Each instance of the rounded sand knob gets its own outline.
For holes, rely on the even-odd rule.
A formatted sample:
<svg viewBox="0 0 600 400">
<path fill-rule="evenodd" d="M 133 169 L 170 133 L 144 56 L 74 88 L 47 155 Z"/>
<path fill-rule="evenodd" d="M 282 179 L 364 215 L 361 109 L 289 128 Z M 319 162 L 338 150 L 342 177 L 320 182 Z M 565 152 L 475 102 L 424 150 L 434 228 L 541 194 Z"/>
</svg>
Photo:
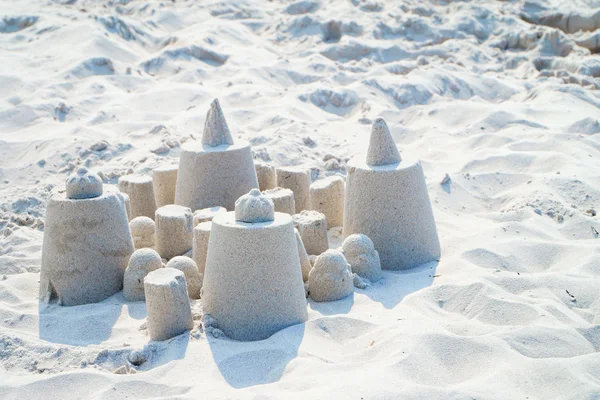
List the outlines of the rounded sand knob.
<svg viewBox="0 0 600 400">
<path fill-rule="evenodd" d="M 160 268 L 147 275 L 144 279 L 144 286 L 148 317 L 148 325 L 150 336 L 152 340 L 167 340 L 184 332 L 193 328 L 193 322 L 184 273 L 178 270 L 171 268 Z"/>
<path fill-rule="evenodd" d="M 367 155 L 366 161 L 368 165 L 373 166 L 389 165 L 390 164 L 399 163 L 401 159 L 399 152 L 386 123 L 383 118 L 376 118 L 373 123 Z"/>
<path fill-rule="evenodd" d="M 145 299 L 144 288 L 144 279 L 147 274 L 162 267 L 162 261 L 160 256 L 154 249 L 144 248 L 135 251 L 131 256 L 124 275 L 123 289 L 124 297 L 129 301 L 141 301 Z"/>
<path fill-rule="evenodd" d="M 202 144 L 214 147 L 222 145 L 233 145 L 234 142 L 226 121 L 218 99 L 214 99 L 211 105 L 206 117 L 202 139 Z"/>
<path fill-rule="evenodd" d="M 154 247 L 155 227 L 155 222 L 150 218 L 143 216 L 138 217 L 130 221 L 129 225 L 135 248 L 138 249 L 150 247 Z"/>
<path fill-rule="evenodd" d="M 273 201 L 263 194 L 257 189 L 252 189 L 249 193 L 240 197 L 235 204 L 235 217 L 236 221 L 250 223 L 266 222 L 274 220 L 274 205 Z"/>
<path fill-rule="evenodd" d="M 103 182 L 99 175 L 93 172 L 89 171 L 85 167 L 81 167 L 73 174 L 68 177 L 66 181 L 66 194 L 68 199 L 87 199 L 101 196 L 103 192 Z"/>
<path fill-rule="evenodd" d="M 368 279 L 372 282 L 378 281 L 381 277 L 381 266 L 379 254 L 375 249 L 372 241 L 368 236 L 361 234 L 352 234 L 345 239 L 342 245 L 342 251 L 353 272 L 364 278 Z"/>
<path fill-rule="evenodd" d="M 331 249 L 326 251 L 317 258 L 313 268 L 309 274 L 309 290 L 311 298 L 317 302 L 332 301 L 341 299 L 353 293 L 354 285 L 352 273 L 348 264 L 343 254 L 338 250 Z"/>
<path fill-rule="evenodd" d="M 202 275 L 200 274 L 197 266 L 193 259 L 185 256 L 176 256 L 169 261 L 166 265 L 167 268 L 173 268 L 182 271 L 185 276 L 187 287 L 189 297 L 193 299 L 199 299 L 202 285 Z"/>
</svg>

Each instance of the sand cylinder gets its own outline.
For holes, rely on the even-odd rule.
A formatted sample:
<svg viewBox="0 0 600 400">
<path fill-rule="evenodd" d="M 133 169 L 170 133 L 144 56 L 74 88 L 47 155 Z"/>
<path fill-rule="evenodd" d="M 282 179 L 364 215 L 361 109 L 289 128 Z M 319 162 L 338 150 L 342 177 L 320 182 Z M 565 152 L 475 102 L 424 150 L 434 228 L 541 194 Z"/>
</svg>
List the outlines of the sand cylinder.
<svg viewBox="0 0 600 400">
<path fill-rule="evenodd" d="M 176 189 L 175 204 L 186 206 L 194 210 L 217 206 L 222 206 L 229 210 L 233 210 L 237 199 L 254 188 L 259 188 L 251 150 L 249 142 L 240 140 L 234 143 L 219 103 L 215 98 L 207 115 L 203 135 L 201 142 L 186 142 L 181 148 L 179 172 Z"/>
<path fill-rule="evenodd" d="M 295 206 L 294 195 L 293 191 L 289 189 L 281 188 L 277 187 L 277 188 L 270 189 L 263 192 L 263 194 L 272 200 L 275 208 L 275 212 L 287 213 L 291 215 L 295 214 Z"/>
<path fill-rule="evenodd" d="M 130 220 L 139 216 L 145 216 L 150 218 L 154 218 L 154 214 L 156 210 L 156 204 L 154 194 L 153 182 L 151 177 L 142 175 L 132 174 L 130 175 L 121 176 L 118 181 L 118 186 L 120 191 L 127 194 L 130 199 Z"/>
<path fill-rule="evenodd" d="M 153 170 L 153 174 L 152 176 L 156 205 L 158 207 L 170 204 L 174 204 L 178 170 L 178 166 L 162 166 Z"/>
<path fill-rule="evenodd" d="M 172 268 L 161 268 L 149 273 L 144 280 L 144 286 L 148 318 L 148 327 L 151 339 L 157 341 L 167 340 L 184 332 L 193 328 L 193 323 L 190 304 L 188 296 L 185 277 L 182 271 Z"/>
<path fill-rule="evenodd" d="M 357 233 L 362 233 L 370 238 L 379 254 L 382 268 L 393 270 L 407 269 L 440 258 L 440 245 L 422 168 L 419 161 L 401 159 L 384 119 L 379 118 L 374 121 L 367 158 L 370 163 L 363 159 L 352 159 L 348 165 L 343 233 L 344 237 Z"/>
<path fill-rule="evenodd" d="M 327 226 L 330 228 L 344 225 L 343 224 L 344 207 L 345 185 L 344 179 L 339 176 L 333 176 L 316 181 L 310 185 L 310 192 L 309 209 L 321 212 L 326 216 L 327 222 Z"/>
<path fill-rule="evenodd" d="M 194 222 L 192 223 L 196 226 L 203 222 L 207 222 L 212 221 L 215 215 L 221 212 L 228 212 L 224 207 L 217 206 L 194 211 L 193 216 Z"/>
<path fill-rule="evenodd" d="M 277 186 L 277 181 L 275 167 L 271 165 L 259 161 L 255 161 L 254 163 L 260 190 L 263 191 L 273 189 Z"/>
<path fill-rule="evenodd" d="M 148 248 L 154 247 L 155 239 L 155 222 L 150 218 L 143 216 L 137 217 L 130 221 L 129 225 L 135 249 Z"/>
<path fill-rule="evenodd" d="M 193 246 L 192 257 L 195 262 L 200 273 L 204 274 L 205 270 L 206 260 L 208 245 L 212 223 L 211 221 L 199 223 L 193 230 Z"/>
<path fill-rule="evenodd" d="M 85 168 L 81 168 L 67 179 L 67 186 L 74 185 L 67 193 L 78 192 L 77 199 L 66 198 L 64 194 L 56 192 L 47 204 L 40 275 L 40 300 L 45 302 L 56 299 L 60 305 L 70 306 L 99 302 L 122 290 L 124 272 L 134 249 L 127 218 L 123 196 L 113 186 L 105 186 L 100 193 L 96 182 L 102 182 L 98 175 L 88 172 Z M 85 188 L 89 183 L 89 191 Z"/>
<path fill-rule="evenodd" d="M 298 213 L 308 208 L 309 202 L 309 196 L 311 181 L 311 177 L 310 173 L 307 169 L 299 167 L 280 167 L 276 169 L 277 181 L 277 186 L 279 187 L 291 189 L 294 194 L 295 208 L 295 212 Z"/>
<path fill-rule="evenodd" d="M 130 222 L 132 220 L 131 213 L 131 204 L 129 196 L 125 193 L 121 192 L 121 196 L 123 197 L 126 211 L 127 217 Z"/>
<path fill-rule="evenodd" d="M 300 235 L 298 230 L 294 228 L 296 238 L 298 251 L 303 279 L 305 282 L 308 281 L 310 270 L 312 269 L 312 265 L 303 243 Z"/>
<path fill-rule="evenodd" d="M 156 226 L 155 239 L 155 248 L 162 258 L 169 259 L 173 257 L 182 255 L 192 248 L 193 226 L 193 217 L 190 209 L 186 207 L 174 205 L 166 205 L 156 210 L 155 217 Z"/>
<path fill-rule="evenodd" d="M 203 311 L 216 319 L 216 326 L 231 338 L 239 340 L 263 340 L 285 327 L 307 321 L 307 307 L 298 250 L 291 215 L 273 212 L 272 201 L 266 208 L 264 202 L 257 201 L 255 206 L 239 203 L 256 201 L 243 196 L 236 206 L 236 211 L 242 209 L 247 212 L 237 214 L 238 218 L 247 222 L 236 221 L 236 212 L 230 212 L 216 215 L 212 222 L 203 288 Z M 246 195 L 268 200 L 257 191 Z M 253 218 L 262 222 L 251 222 Z M 271 215 L 272 220 L 264 220 Z"/>
<path fill-rule="evenodd" d="M 310 255 L 319 255 L 329 249 L 327 233 L 327 224 L 325 215 L 319 212 L 311 210 L 305 210 L 300 213 L 293 216 L 294 222 L 299 232 L 307 252 Z"/>
</svg>

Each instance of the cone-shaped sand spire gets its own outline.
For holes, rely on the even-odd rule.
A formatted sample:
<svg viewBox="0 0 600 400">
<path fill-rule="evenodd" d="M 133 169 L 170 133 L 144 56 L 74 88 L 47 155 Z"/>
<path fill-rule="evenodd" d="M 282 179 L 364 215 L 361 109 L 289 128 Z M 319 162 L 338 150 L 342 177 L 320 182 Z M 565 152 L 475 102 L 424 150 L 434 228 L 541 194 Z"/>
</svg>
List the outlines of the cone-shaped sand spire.
<svg viewBox="0 0 600 400">
<path fill-rule="evenodd" d="M 372 126 L 370 141 L 367 153 L 366 164 L 373 166 L 377 166 L 393 164 L 401 161 L 401 157 L 387 125 L 383 118 L 376 118 Z"/>
<path fill-rule="evenodd" d="M 202 144 L 205 145 L 214 147 L 224 145 L 233 145 L 234 143 L 233 139 L 226 121 L 218 99 L 214 99 L 211 105 L 206 117 L 202 139 Z"/>
<path fill-rule="evenodd" d="M 365 234 L 371 239 L 380 256 L 382 268 L 395 270 L 411 268 L 423 263 L 437 259 L 440 255 L 440 246 L 435 223 L 422 168 L 418 160 L 401 160 L 398 151 L 385 122 L 379 118 L 374 121 L 367 157 L 351 159 L 348 164 L 343 232 L 344 237 L 354 234 Z"/>
<path fill-rule="evenodd" d="M 274 212 L 274 203 L 258 191 L 252 191 L 248 195 L 242 196 L 236 204 L 235 212 L 219 213 L 213 218 L 208 246 L 202 298 L 204 312 L 215 318 L 217 327 L 230 337 L 237 340 L 262 340 L 288 326 L 306 321 L 307 317 L 306 301 L 302 273 L 292 218 L 289 214 Z"/>
<path fill-rule="evenodd" d="M 193 211 L 211 207 L 221 206 L 230 211 L 234 209 L 235 201 L 241 196 L 258 187 L 258 182 L 250 145 L 247 141 L 239 140 L 234 142 L 218 100 L 215 99 L 211 104 L 210 109 L 207 114 L 202 141 L 189 141 L 182 145 L 175 197 L 175 204 L 191 208 Z"/>
</svg>

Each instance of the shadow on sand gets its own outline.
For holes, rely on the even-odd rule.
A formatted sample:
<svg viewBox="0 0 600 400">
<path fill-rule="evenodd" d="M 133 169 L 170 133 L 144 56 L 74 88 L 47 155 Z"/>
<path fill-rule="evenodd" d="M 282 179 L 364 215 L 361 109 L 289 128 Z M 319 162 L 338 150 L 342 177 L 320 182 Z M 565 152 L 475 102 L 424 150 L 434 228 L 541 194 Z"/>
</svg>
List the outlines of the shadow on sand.
<svg viewBox="0 0 600 400">
<path fill-rule="evenodd" d="M 54 302 L 49 303 L 38 302 L 39 324 L 39 338 L 49 342 L 76 346 L 86 346 L 92 344 L 99 344 L 109 339 L 116 321 L 125 309 L 132 318 L 141 320 L 147 317 L 145 302 L 126 302 L 120 292 L 98 303 L 67 307 L 58 305 Z"/>
<path fill-rule="evenodd" d="M 411 269 L 402 271 L 393 271 L 383 270 L 383 279 L 375 283 L 370 287 L 365 290 L 355 289 L 358 293 L 366 295 L 374 301 L 381 303 L 386 309 L 392 309 L 401 302 L 404 297 L 412 293 L 432 285 L 438 263 L 437 261 L 432 261 Z"/>
<path fill-rule="evenodd" d="M 218 339 L 207 336 L 208 341 L 213 358 L 222 376 L 232 387 L 237 389 L 276 382 L 281 378 L 287 364 L 297 357 L 299 347 L 304 336 L 305 324 L 297 324 L 280 331 L 265 340 L 252 342 L 242 342 L 229 339 Z"/>
</svg>

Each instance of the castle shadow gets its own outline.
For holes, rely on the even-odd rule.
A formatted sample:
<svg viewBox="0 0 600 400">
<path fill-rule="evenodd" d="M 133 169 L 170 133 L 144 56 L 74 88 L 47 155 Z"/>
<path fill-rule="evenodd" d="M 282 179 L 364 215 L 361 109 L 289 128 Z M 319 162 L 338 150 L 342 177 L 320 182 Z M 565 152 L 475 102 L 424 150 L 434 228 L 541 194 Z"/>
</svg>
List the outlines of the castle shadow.
<svg viewBox="0 0 600 400">
<path fill-rule="evenodd" d="M 38 305 L 39 324 L 38 329 L 40 339 L 50 342 L 75 346 L 86 346 L 92 344 L 99 344 L 109 339 L 111 335 L 113 327 L 126 306 L 130 315 L 134 318 L 139 319 L 145 318 L 146 314 L 145 302 L 126 303 L 121 292 L 97 303 L 74 306 L 61 306 L 54 302 L 46 303 L 39 300 Z"/>
<path fill-rule="evenodd" d="M 324 315 L 348 314 L 352 308 L 354 301 L 354 292 L 348 296 L 342 299 L 336 301 L 322 302 L 316 302 L 309 297 L 308 302 L 310 308 Z"/>
<path fill-rule="evenodd" d="M 357 292 L 366 295 L 374 301 L 381 303 L 386 309 L 391 309 L 400 303 L 405 296 L 432 285 L 438 263 L 437 261 L 432 261 L 408 270 L 398 271 L 383 270 L 383 279 L 375 283 L 370 287 L 363 290 L 356 289 Z"/>
<path fill-rule="evenodd" d="M 276 382 L 280 380 L 287 364 L 297 357 L 299 347 L 304 336 L 305 324 L 296 324 L 280 331 L 263 341 L 244 342 L 227 339 L 219 339 L 207 336 L 208 341 L 213 358 L 221 374 L 230 386 L 237 389 Z"/>
</svg>

